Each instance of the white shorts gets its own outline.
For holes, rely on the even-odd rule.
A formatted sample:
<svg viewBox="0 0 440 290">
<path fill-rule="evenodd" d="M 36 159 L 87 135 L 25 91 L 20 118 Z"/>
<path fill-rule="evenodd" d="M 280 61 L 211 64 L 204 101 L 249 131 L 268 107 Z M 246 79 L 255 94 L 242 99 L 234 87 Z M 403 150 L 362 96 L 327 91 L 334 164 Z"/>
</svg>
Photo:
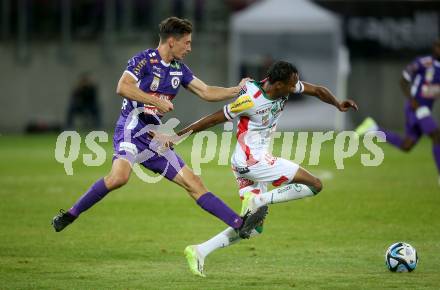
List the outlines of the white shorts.
<svg viewBox="0 0 440 290">
<path fill-rule="evenodd" d="M 299 169 L 299 165 L 291 161 L 281 158 L 273 157 L 268 155 L 256 164 L 248 167 L 237 167 L 233 165 L 233 171 L 239 186 L 239 193 L 241 198 L 245 192 L 251 191 L 255 193 L 260 193 L 267 192 L 267 187 L 269 183 L 277 187 L 291 182 Z"/>
</svg>

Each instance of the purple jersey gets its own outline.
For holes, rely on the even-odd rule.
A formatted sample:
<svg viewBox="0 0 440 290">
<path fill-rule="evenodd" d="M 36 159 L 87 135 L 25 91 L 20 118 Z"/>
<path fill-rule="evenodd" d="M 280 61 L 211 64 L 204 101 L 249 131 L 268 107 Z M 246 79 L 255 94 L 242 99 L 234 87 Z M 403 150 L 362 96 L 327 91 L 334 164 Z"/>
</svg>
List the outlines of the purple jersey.
<svg viewBox="0 0 440 290">
<path fill-rule="evenodd" d="M 416 58 L 411 64 L 409 64 L 403 72 L 403 76 L 411 85 L 411 95 L 417 100 L 420 105 L 429 106 L 427 107 L 432 108 L 435 99 L 440 98 L 440 61 L 437 60 L 430 56 Z"/>
<path fill-rule="evenodd" d="M 190 69 L 184 64 L 178 61 L 174 61 L 167 63 L 163 61 L 157 49 L 148 49 L 137 54 L 129 60 L 125 71 L 137 80 L 138 87 L 143 91 L 162 99 L 172 100 L 176 95 L 181 85 L 187 87 L 194 77 Z M 162 116 L 156 107 L 148 104 L 141 103 L 124 98 L 120 116 L 116 126 L 124 126 L 124 124 L 130 124 L 130 130 L 137 131 L 150 124 L 159 125 L 159 120 Z M 130 114 L 135 109 L 144 111 L 139 114 Z"/>
</svg>

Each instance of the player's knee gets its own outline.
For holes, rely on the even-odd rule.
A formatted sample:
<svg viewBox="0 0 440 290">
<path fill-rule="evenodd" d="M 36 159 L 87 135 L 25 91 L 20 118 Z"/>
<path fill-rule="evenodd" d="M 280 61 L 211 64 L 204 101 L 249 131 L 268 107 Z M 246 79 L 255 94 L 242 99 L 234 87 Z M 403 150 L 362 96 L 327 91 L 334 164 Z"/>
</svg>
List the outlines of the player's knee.
<svg viewBox="0 0 440 290">
<path fill-rule="evenodd" d="M 107 177 L 106 178 L 106 184 L 109 189 L 115 189 L 120 187 L 124 185 L 128 182 L 129 178 L 129 174 L 120 174 L 116 175 L 110 175 Z"/>
<path fill-rule="evenodd" d="M 320 179 L 315 177 L 313 185 L 314 193 L 317 194 L 322 191 L 323 187 L 323 185 Z"/>
</svg>

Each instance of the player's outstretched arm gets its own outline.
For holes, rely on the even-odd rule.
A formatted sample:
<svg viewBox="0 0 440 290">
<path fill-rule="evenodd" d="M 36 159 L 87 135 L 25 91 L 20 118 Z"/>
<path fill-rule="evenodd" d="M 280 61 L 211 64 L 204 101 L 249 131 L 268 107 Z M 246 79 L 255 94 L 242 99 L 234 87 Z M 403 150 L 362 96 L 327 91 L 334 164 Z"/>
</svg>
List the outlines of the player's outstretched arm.
<svg viewBox="0 0 440 290">
<path fill-rule="evenodd" d="M 137 87 L 137 81 L 128 73 L 124 72 L 119 81 L 117 86 L 116 93 L 119 95 L 129 99 L 135 101 L 146 104 L 150 104 L 156 106 L 161 113 L 165 113 L 173 110 L 173 105 L 170 101 L 162 99 L 146 93 L 141 90 Z"/>
<path fill-rule="evenodd" d="M 210 86 L 205 83 L 201 80 L 195 77 L 189 84 L 187 88 L 192 92 L 197 95 L 202 99 L 211 102 L 215 102 L 230 99 L 236 97 L 240 91 L 242 87 L 249 78 L 242 79 L 238 86 L 226 88 L 224 87 Z"/>
<path fill-rule="evenodd" d="M 223 110 L 217 112 L 204 117 L 201 119 L 195 122 L 178 132 L 174 135 L 168 135 L 160 133 L 156 131 L 150 131 L 149 135 L 156 140 L 161 143 L 166 147 L 170 147 L 173 146 L 190 135 L 197 132 L 202 131 L 206 129 L 227 121 L 225 116 Z"/>
<path fill-rule="evenodd" d="M 219 111 L 204 117 L 201 119 L 191 124 L 177 133 L 178 137 L 184 135 L 189 132 L 190 132 L 190 134 L 196 133 L 212 127 L 218 124 L 223 123 L 227 121 L 227 119 L 224 114 L 223 110 L 219 110 Z"/>
<path fill-rule="evenodd" d="M 358 110 L 358 106 L 357 105 L 354 101 L 350 100 L 346 100 L 341 102 L 339 102 L 336 98 L 331 92 L 331 91 L 326 88 L 322 86 L 313 85 L 313 84 L 305 82 L 302 82 L 304 86 L 304 90 L 303 93 L 309 95 L 317 97 L 322 101 L 332 105 L 336 107 L 339 111 L 344 112 L 348 111 L 350 107 L 357 111 Z"/>
</svg>

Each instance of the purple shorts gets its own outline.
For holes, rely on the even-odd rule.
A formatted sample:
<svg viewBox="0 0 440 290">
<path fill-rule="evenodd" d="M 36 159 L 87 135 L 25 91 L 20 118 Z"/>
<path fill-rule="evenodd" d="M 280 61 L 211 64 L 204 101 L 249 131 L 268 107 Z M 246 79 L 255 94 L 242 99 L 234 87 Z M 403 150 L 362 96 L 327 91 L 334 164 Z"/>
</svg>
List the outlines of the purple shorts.
<svg viewBox="0 0 440 290">
<path fill-rule="evenodd" d="M 406 130 L 406 135 L 415 141 L 416 141 L 424 134 L 428 135 L 432 133 L 438 129 L 437 123 L 431 114 L 419 114 L 419 118 L 415 112 L 411 107 L 409 102 L 406 102 L 405 107 L 406 122 L 405 126 Z M 430 107 L 429 110 L 430 112 Z"/>
<path fill-rule="evenodd" d="M 173 180 L 178 173 L 185 165 L 184 161 L 171 149 L 167 149 L 162 152 L 158 153 L 159 144 L 148 137 L 143 136 L 137 137 L 133 137 L 135 132 L 130 132 L 124 137 L 124 131 L 123 127 L 116 127 L 114 134 L 113 141 L 114 152 L 115 152 L 113 159 L 122 158 L 126 159 L 132 163 L 140 163 L 146 168 L 156 173 L 163 175 L 169 180 Z"/>
</svg>

